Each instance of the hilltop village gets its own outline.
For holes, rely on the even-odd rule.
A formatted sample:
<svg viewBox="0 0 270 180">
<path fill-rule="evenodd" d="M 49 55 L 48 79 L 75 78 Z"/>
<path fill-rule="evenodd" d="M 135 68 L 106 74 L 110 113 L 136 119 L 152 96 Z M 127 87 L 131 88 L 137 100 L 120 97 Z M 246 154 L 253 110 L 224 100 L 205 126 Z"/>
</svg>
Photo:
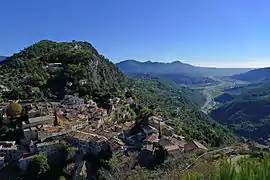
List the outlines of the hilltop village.
<svg viewBox="0 0 270 180">
<path fill-rule="evenodd" d="M 177 135 L 172 127 L 166 124 L 162 117 L 150 115 L 143 117 L 142 123 L 135 122 L 134 120 L 128 120 L 131 116 L 130 112 L 123 110 L 127 107 L 137 109 L 136 101 L 131 97 L 121 98 L 117 97 L 109 99 L 107 105 L 107 109 L 99 107 L 92 99 L 87 101 L 75 95 L 67 95 L 59 102 L 45 102 L 9 101 L 2 104 L 1 129 L 8 129 L 8 133 L 4 136 L 1 136 L 0 147 L 0 164 L 2 168 L 6 162 L 15 162 L 22 172 L 27 170 L 28 164 L 36 154 L 41 154 L 49 159 L 61 150 L 64 141 L 70 147 L 74 147 L 78 153 L 85 155 L 90 154 L 97 156 L 105 152 L 110 152 L 113 154 L 122 154 L 131 151 L 138 151 L 138 162 L 147 167 L 151 162 L 155 156 L 155 152 L 163 148 L 166 157 L 176 157 L 192 151 L 207 151 L 206 147 L 200 143 L 194 140 L 186 141 L 185 137 Z M 122 111 L 120 115 L 127 120 L 119 123 L 116 119 L 119 115 L 118 111 Z"/>
</svg>

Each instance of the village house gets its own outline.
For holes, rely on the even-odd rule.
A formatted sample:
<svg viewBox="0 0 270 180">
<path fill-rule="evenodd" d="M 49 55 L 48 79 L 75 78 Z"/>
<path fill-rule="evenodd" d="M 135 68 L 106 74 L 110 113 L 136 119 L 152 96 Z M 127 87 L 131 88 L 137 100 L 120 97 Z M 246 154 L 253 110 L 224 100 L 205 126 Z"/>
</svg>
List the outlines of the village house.
<svg viewBox="0 0 270 180">
<path fill-rule="evenodd" d="M 42 141 L 41 142 L 49 138 L 54 139 L 54 140 L 61 139 L 63 136 L 72 131 L 72 129 L 68 129 L 58 126 L 44 126 L 44 127 L 38 130 L 38 140 Z"/>
<path fill-rule="evenodd" d="M 19 151 L 15 141 L 0 141 L 0 156 L 5 156 L 12 160 L 17 159 L 19 157 L 20 153 L 20 151 Z"/>
<path fill-rule="evenodd" d="M 54 116 L 52 116 L 46 115 L 48 116 L 43 116 L 31 118 L 30 117 L 28 121 L 30 122 L 27 124 L 23 124 L 23 125 L 24 130 L 26 128 L 32 127 L 40 125 L 52 125 L 54 121 L 55 117 L 54 119 Z"/>
<path fill-rule="evenodd" d="M 96 155 L 97 154 L 103 150 L 107 150 L 109 146 L 108 144 L 108 140 L 106 137 L 97 135 L 98 134 L 94 134 L 78 131 L 73 131 L 72 133 L 68 134 L 67 138 L 70 144 L 78 148 L 81 152 L 85 154 L 88 153 L 92 153 Z"/>
<path fill-rule="evenodd" d="M 145 135 L 147 137 L 155 133 L 155 134 L 158 133 L 158 130 L 155 128 L 151 126 L 145 126 L 143 127 L 142 128 L 143 132 Z"/>
<path fill-rule="evenodd" d="M 97 119 L 101 119 L 106 116 L 107 116 L 107 110 L 102 108 L 94 108 L 90 110 L 91 114 L 90 113 L 90 118 L 96 119 L 99 120 Z"/>
<path fill-rule="evenodd" d="M 149 135 L 151 136 L 146 137 L 146 138 L 143 143 L 144 144 L 151 144 L 155 143 L 159 141 L 159 134 L 158 133 L 154 133 L 154 134 Z"/>
<path fill-rule="evenodd" d="M 124 150 L 124 146 L 126 145 L 122 142 L 123 141 L 115 137 L 109 139 L 110 148 L 114 153 L 118 152 L 122 150 Z"/>
<path fill-rule="evenodd" d="M 60 143 L 58 139 L 57 141 L 52 141 L 48 142 L 38 143 L 36 145 L 37 151 L 39 154 L 43 154 L 44 156 L 48 157 L 58 152 L 61 146 L 60 147 Z"/>
<path fill-rule="evenodd" d="M 86 126 L 87 124 L 88 126 L 88 120 L 84 121 L 64 121 L 65 127 L 66 129 L 77 130 L 82 128 Z"/>
<path fill-rule="evenodd" d="M 204 152 L 208 150 L 205 146 L 198 142 L 194 140 L 189 143 L 185 144 L 184 149 L 184 151 L 185 153 L 193 151 L 191 152 Z"/>
<path fill-rule="evenodd" d="M 64 105 L 68 108 L 73 109 L 78 107 L 79 106 L 84 105 L 84 99 L 82 98 L 77 97 L 77 96 L 70 95 L 66 95 L 65 94 L 64 99 L 62 103 Z"/>
<path fill-rule="evenodd" d="M 186 141 L 184 140 L 179 140 L 175 138 L 172 136 L 173 137 L 162 136 L 160 139 L 159 143 L 163 148 L 164 149 L 167 151 L 169 156 L 176 156 L 183 153 L 184 151 L 184 147 L 186 143 Z"/>
<path fill-rule="evenodd" d="M 174 129 L 166 124 L 163 120 L 162 118 L 154 116 L 152 116 L 148 118 L 149 125 L 157 129 L 161 128 L 161 130 L 162 134 L 168 136 L 172 136 L 174 133 Z"/>
<path fill-rule="evenodd" d="M 176 156 L 182 153 L 182 151 L 179 146 L 175 145 L 167 145 L 166 147 L 165 145 L 165 150 L 166 150 L 169 156 Z"/>
<path fill-rule="evenodd" d="M 25 129 L 24 130 L 24 138 L 20 140 L 22 144 L 27 144 L 32 140 L 37 140 L 38 138 L 38 129 L 35 127 L 30 127 Z"/>
</svg>

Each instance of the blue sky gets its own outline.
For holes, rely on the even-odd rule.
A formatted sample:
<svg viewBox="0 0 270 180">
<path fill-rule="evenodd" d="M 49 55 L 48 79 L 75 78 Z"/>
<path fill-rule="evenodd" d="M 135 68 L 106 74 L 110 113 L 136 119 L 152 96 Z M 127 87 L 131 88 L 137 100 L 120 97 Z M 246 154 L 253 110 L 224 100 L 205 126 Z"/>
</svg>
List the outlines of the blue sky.
<svg viewBox="0 0 270 180">
<path fill-rule="evenodd" d="M 270 0 L 75 0 L 3 0 L 0 4 L 0 55 L 10 55 L 39 40 L 46 39 L 58 41 L 84 40 L 92 43 L 98 51 L 114 62 L 129 59 L 169 62 L 178 60 L 201 66 L 236 67 L 255 67 L 270 66 L 270 9 Z"/>
</svg>

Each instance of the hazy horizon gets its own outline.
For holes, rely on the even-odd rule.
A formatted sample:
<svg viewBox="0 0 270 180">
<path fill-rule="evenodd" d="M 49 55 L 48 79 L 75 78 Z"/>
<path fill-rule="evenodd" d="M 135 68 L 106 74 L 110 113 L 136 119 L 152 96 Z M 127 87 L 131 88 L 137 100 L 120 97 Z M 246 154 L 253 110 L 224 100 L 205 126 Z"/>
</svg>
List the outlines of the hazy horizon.
<svg viewBox="0 0 270 180">
<path fill-rule="evenodd" d="M 254 68 L 252 69 L 259 68 L 263 68 L 270 67 L 270 61 L 256 61 L 252 60 L 244 61 L 247 63 L 243 64 L 242 62 L 223 62 L 215 61 L 217 62 L 211 61 L 202 61 L 184 60 L 180 60 L 164 61 L 146 60 L 132 59 L 126 59 L 128 60 L 133 60 L 141 62 L 147 62 L 147 61 L 163 63 L 171 63 L 177 61 L 195 66 L 201 67 L 205 67 L 222 68 Z M 117 63 L 124 61 L 126 61 L 127 60 L 124 60 L 116 62 Z"/>
</svg>

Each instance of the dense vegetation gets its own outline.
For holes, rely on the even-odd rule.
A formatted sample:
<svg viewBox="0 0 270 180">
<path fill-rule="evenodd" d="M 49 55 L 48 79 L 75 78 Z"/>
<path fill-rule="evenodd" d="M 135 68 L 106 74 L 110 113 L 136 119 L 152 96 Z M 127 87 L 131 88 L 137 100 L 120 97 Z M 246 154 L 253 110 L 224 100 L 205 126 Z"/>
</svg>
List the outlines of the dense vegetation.
<svg viewBox="0 0 270 180">
<path fill-rule="evenodd" d="M 19 98 L 23 99 L 32 98 L 39 100 L 43 98 L 60 98 L 65 94 L 79 92 L 82 96 L 87 94 L 91 95 L 96 92 L 105 93 L 114 87 L 124 88 L 125 78 L 121 72 L 107 59 L 98 53 L 91 44 L 84 42 L 77 42 L 75 41 L 67 43 L 66 42 L 60 43 L 45 40 L 37 43 L 6 59 L 0 64 L 1 70 L 2 80 L 1 84 L 6 86 L 13 91 L 8 95 L 13 98 Z"/>
<path fill-rule="evenodd" d="M 164 80 L 153 80 L 145 79 L 141 78 L 141 79 L 130 80 L 130 89 L 132 89 L 131 93 L 136 97 L 138 103 L 155 109 L 159 109 L 159 113 L 163 116 L 168 119 L 167 122 L 172 124 L 176 129 L 179 134 L 184 135 L 188 139 L 195 139 L 203 141 L 207 144 L 214 146 L 218 146 L 226 142 L 234 141 L 234 137 L 230 131 L 220 125 L 203 113 L 199 111 L 197 106 L 201 105 L 205 100 L 199 92 L 186 88 L 180 87 L 176 85 L 172 84 L 168 81 Z"/>
<path fill-rule="evenodd" d="M 270 178 L 270 155 L 267 153 L 255 153 L 248 157 L 242 158 L 235 163 L 234 163 L 225 157 L 223 157 L 220 159 L 218 167 L 206 174 L 202 174 L 194 172 L 190 172 L 186 175 L 184 179 L 187 180 L 201 180 L 205 179 L 218 180 L 266 180 Z"/>
<path fill-rule="evenodd" d="M 251 85 L 230 89 L 226 90 L 226 95 L 222 95 L 216 99 L 222 100 L 225 102 L 224 104 L 212 112 L 211 115 L 214 119 L 226 125 L 232 129 L 238 134 L 252 139 L 260 142 L 261 143 L 266 143 L 269 135 L 270 121 L 270 84 L 266 83 L 267 84 L 261 84 Z"/>
<path fill-rule="evenodd" d="M 220 155 L 219 158 L 207 157 L 200 159 L 200 161 L 197 161 L 195 165 L 189 169 L 184 169 L 186 168 L 185 164 L 189 164 L 194 161 L 193 156 L 186 157 L 181 159 L 171 159 L 167 161 L 164 165 L 160 166 L 154 170 L 148 170 L 141 167 L 136 164 L 133 157 L 127 156 L 123 156 L 115 157 L 111 158 L 108 162 L 109 169 L 100 169 L 100 179 L 105 179 L 103 180 L 112 179 L 120 180 L 127 179 L 131 180 L 144 179 L 172 179 L 195 180 L 268 180 L 270 177 L 270 157 L 269 153 L 263 153 L 257 152 L 252 154 L 241 155 L 235 158 L 230 158 L 223 154 Z"/>
</svg>

